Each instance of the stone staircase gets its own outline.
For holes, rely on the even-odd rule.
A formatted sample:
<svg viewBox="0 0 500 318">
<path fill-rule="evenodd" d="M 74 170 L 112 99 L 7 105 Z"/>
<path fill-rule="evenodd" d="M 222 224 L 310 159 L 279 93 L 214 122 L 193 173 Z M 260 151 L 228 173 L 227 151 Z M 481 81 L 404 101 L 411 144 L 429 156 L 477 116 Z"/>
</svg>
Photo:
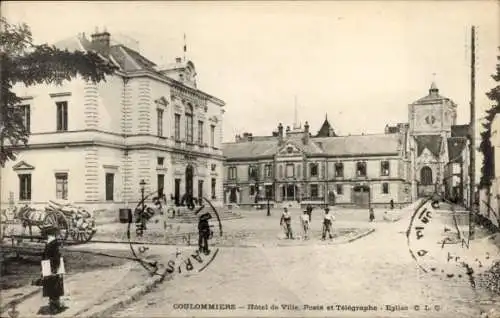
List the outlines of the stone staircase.
<svg viewBox="0 0 500 318">
<path fill-rule="evenodd" d="M 197 209 L 191 210 L 185 207 L 176 208 L 176 213 L 175 217 L 171 218 L 169 217 L 170 222 L 179 223 L 197 223 L 199 219 L 199 216 L 207 212 L 212 215 L 212 220 L 216 219 L 214 212 L 211 207 L 206 206 L 196 215 L 194 214 Z M 241 214 L 231 209 L 231 210 L 225 207 L 216 207 L 217 212 L 219 215 L 221 221 L 225 220 L 236 219 L 242 218 Z"/>
</svg>

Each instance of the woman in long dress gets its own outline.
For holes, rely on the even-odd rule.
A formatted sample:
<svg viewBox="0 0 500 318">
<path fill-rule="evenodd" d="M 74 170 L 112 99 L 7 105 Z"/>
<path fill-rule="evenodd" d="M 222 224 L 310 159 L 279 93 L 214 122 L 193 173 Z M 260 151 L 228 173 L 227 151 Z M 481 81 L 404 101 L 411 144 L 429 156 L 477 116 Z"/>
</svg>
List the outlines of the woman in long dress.
<svg viewBox="0 0 500 318">
<path fill-rule="evenodd" d="M 57 237 L 58 229 L 54 227 L 46 227 L 42 231 L 47 240 L 43 254 L 42 260 L 50 260 L 50 265 L 51 275 L 43 277 L 42 281 L 43 291 L 43 297 L 49 297 L 49 307 L 51 312 L 58 312 L 66 308 L 59 298 L 64 295 L 64 287 L 63 274 L 58 272 L 61 265 L 62 256 L 60 250 L 60 241 Z"/>
</svg>

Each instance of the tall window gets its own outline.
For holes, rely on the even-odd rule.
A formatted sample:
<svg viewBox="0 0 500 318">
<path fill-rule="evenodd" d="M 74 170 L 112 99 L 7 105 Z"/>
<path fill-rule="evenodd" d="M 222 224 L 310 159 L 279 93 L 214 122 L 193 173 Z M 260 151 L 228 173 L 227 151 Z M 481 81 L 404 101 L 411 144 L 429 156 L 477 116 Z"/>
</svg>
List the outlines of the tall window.
<svg viewBox="0 0 500 318">
<path fill-rule="evenodd" d="M 157 109 L 157 135 L 161 137 L 163 136 L 163 116 L 164 112 L 163 109 Z"/>
<path fill-rule="evenodd" d="M 382 183 L 382 193 L 384 194 L 388 194 L 389 192 L 389 184 L 387 183 Z"/>
<path fill-rule="evenodd" d="M 300 178 L 301 178 L 301 169 L 302 171 L 301 166 L 299 163 L 297 166 L 297 177 Z"/>
<path fill-rule="evenodd" d="M 201 201 L 203 197 L 203 186 L 204 182 L 203 180 L 199 180 L 198 183 L 198 197 Z"/>
<path fill-rule="evenodd" d="M 105 195 L 106 201 L 113 201 L 114 199 L 114 173 L 106 173 L 105 176 Z"/>
<path fill-rule="evenodd" d="M 68 174 L 66 173 L 56 173 L 55 177 L 56 179 L 56 198 L 59 199 L 67 200 L 68 194 Z"/>
<path fill-rule="evenodd" d="M 56 102 L 57 112 L 57 131 L 67 131 L 68 129 L 68 105 L 66 101 L 62 101 L 64 102 Z"/>
<path fill-rule="evenodd" d="M 273 189 L 272 185 L 266 185 L 265 188 L 266 198 L 272 198 L 273 194 Z"/>
<path fill-rule="evenodd" d="M 20 184 L 19 193 L 19 200 L 24 201 L 31 200 L 31 174 L 20 174 L 18 175 L 19 179 L 19 186 Z"/>
<path fill-rule="evenodd" d="M 165 178 L 164 174 L 158 174 L 157 177 L 157 182 L 158 196 L 161 197 L 165 194 L 165 189 L 164 191 L 165 183 Z"/>
<path fill-rule="evenodd" d="M 335 177 L 337 177 L 342 178 L 344 175 L 344 167 L 343 163 L 335 163 Z"/>
<path fill-rule="evenodd" d="M 236 179 L 236 167 L 229 167 L 228 170 L 228 177 L 231 181 L 232 180 Z"/>
<path fill-rule="evenodd" d="M 337 184 L 336 187 L 336 191 L 337 195 L 342 195 L 343 193 L 343 185 L 339 184 Z"/>
<path fill-rule="evenodd" d="M 185 113 L 186 119 L 186 142 L 189 143 L 193 143 L 193 109 L 191 105 L 188 105 L 189 111 Z"/>
<path fill-rule="evenodd" d="M 249 167 L 248 174 L 248 178 L 251 179 L 257 179 L 258 175 L 257 167 L 252 165 L 250 166 Z"/>
<path fill-rule="evenodd" d="M 366 168 L 366 162 L 357 162 L 356 165 L 356 175 L 359 177 L 366 177 L 367 173 Z"/>
<path fill-rule="evenodd" d="M 211 142 L 210 146 L 212 147 L 215 147 L 215 125 L 211 125 L 210 128 L 210 144 Z"/>
<path fill-rule="evenodd" d="M 317 177 L 318 175 L 318 164 L 316 163 L 311 163 L 310 166 L 310 176 L 313 177 Z"/>
<path fill-rule="evenodd" d="M 264 171 L 265 177 L 272 177 L 272 166 L 270 164 L 266 164 L 264 168 Z"/>
<path fill-rule="evenodd" d="M 175 141 L 180 141 L 180 129 L 181 115 L 179 114 L 175 114 L 174 123 L 174 135 Z"/>
<path fill-rule="evenodd" d="M 287 164 L 286 167 L 286 177 L 291 178 L 289 177 L 294 177 L 294 168 L 295 168 L 294 164 Z"/>
<path fill-rule="evenodd" d="M 198 121 L 198 143 L 199 145 L 203 145 L 204 138 L 203 137 L 204 124 L 203 121 Z"/>
<path fill-rule="evenodd" d="M 26 131 L 29 132 L 30 132 L 30 105 L 21 105 L 20 107 L 21 109 L 23 121 L 23 125 Z"/>
<path fill-rule="evenodd" d="M 213 178 L 211 180 L 211 197 L 212 199 L 216 199 L 216 180 L 217 179 Z"/>
<path fill-rule="evenodd" d="M 255 186 L 254 185 L 250 185 L 250 191 L 249 191 L 251 196 L 255 195 Z"/>
<path fill-rule="evenodd" d="M 390 165 L 389 161 L 382 161 L 381 164 L 381 176 L 389 176 L 390 174 Z"/>
<path fill-rule="evenodd" d="M 311 198 L 317 198 L 319 193 L 318 190 L 318 185 L 316 184 L 311 184 L 310 186 Z"/>
</svg>

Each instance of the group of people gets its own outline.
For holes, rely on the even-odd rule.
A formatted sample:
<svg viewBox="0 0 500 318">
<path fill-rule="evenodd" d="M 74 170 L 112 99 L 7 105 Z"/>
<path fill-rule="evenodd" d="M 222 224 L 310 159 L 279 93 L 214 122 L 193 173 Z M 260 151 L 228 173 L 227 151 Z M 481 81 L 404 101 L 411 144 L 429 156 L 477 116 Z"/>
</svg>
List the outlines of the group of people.
<svg viewBox="0 0 500 318">
<path fill-rule="evenodd" d="M 335 220 L 335 216 L 331 213 L 330 214 L 330 210 L 327 206 L 325 209 L 324 207 L 324 212 L 322 224 L 322 240 L 326 240 L 328 234 L 328 236 L 331 240 L 333 237 L 332 225 Z M 282 226 L 285 233 L 286 239 L 294 239 L 292 227 L 292 218 L 288 208 L 284 207 L 282 215 L 280 221 L 280 226 Z M 309 205 L 300 217 L 300 221 L 303 233 L 303 239 L 309 239 L 310 226 L 312 219 L 312 212 L 313 208 Z"/>
</svg>

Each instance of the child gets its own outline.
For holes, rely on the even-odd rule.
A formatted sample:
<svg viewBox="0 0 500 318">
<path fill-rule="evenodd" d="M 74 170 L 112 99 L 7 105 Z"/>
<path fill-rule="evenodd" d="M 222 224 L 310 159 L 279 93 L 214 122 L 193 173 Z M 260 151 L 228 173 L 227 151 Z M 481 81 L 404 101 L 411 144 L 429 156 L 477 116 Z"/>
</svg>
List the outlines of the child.
<svg viewBox="0 0 500 318">
<path fill-rule="evenodd" d="M 335 222 L 335 217 L 331 214 L 329 212 L 329 207 L 325 208 L 325 212 L 323 222 L 323 227 L 322 240 L 325 240 L 326 238 L 326 234 L 328 231 L 329 237 L 331 239 L 333 238 L 332 231 L 332 224 L 334 220 Z"/>
<path fill-rule="evenodd" d="M 309 217 L 308 212 L 307 210 L 304 210 L 302 215 L 301 216 L 301 223 L 303 228 L 304 234 L 304 239 L 308 239 L 309 238 L 308 235 L 309 225 L 310 221 Z"/>
</svg>

